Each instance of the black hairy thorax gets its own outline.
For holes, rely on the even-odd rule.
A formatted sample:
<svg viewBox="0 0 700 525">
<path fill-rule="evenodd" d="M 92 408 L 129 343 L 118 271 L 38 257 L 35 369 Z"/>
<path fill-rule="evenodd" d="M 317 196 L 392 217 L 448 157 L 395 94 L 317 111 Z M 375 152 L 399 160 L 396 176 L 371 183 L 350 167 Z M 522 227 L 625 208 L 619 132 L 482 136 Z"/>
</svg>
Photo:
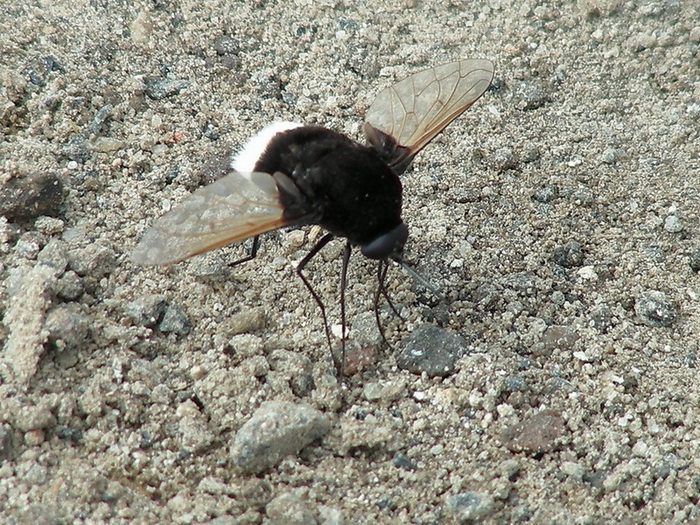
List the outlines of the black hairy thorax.
<svg viewBox="0 0 700 525">
<path fill-rule="evenodd" d="M 280 172 L 290 177 L 304 198 L 303 206 L 309 206 L 304 211 L 318 224 L 336 236 L 345 237 L 354 245 L 364 245 L 401 224 L 402 186 L 399 178 L 372 147 L 364 146 L 332 130 L 316 126 L 297 128 L 277 134 L 272 140 L 255 166 L 255 171 L 270 173 Z M 281 193 L 282 206 L 291 217 L 300 215 L 297 202 L 284 202 L 285 194 Z"/>
</svg>

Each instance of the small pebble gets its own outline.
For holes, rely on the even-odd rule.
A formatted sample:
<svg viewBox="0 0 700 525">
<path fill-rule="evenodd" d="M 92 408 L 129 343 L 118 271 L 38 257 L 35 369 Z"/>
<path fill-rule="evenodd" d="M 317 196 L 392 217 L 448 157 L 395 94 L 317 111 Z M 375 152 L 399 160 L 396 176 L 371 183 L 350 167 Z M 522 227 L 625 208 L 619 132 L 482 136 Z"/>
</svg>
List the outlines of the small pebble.
<svg viewBox="0 0 700 525">
<path fill-rule="evenodd" d="M 91 244 L 84 247 L 70 250 L 68 254 L 69 264 L 70 268 L 75 271 L 78 275 L 84 276 L 88 275 L 94 278 L 101 277 L 111 272 L 116 265 L 116 257 L 114 251 L 108 247 L 97 244 Z"/>
<path fill-rule="evenodd" d="M 45 432 L 41 428 L 36 430 L 30 430 L 24 434 L 24 443 L 28 446 L 37 446 L 43 443 L 45 439 Z"/>
<path fill-rule="evenodd" d="M 555 200 L 559 195 L 559 188 L 555 185 L 550 184 L 543 186 L 539 189 L 533 194 L 532 199 L 538 202 L 545 203 L 549 203 Z"/>
<path fill-rule="evenodd" d="M 534 144 L 526 144 L 521 157 L 524 163 L 530 163 L 535 161 L 539 159 L 541 155 L 539 148 Z"/>
<path fill-rule="evenodd" d="M 669 215 L 664 222 L 664 228 L 667 232 L 672 233 L 679 233 L 683 232 L 684 228 L 683 222 L 678 215 Z"/>
<path fill-rule="evenodd" d="M 700 246 L 697 246 L 690 254 L 689 259 L 689 263 L 691 270 L 697 273 L 700 272 Z"/>
<path fill-rule="evenodd" d="M 13 449 L 13 432 L 12 427 L 8 424 L 2 423 L 0 426 L 0 463 L 13 457 L 14 450 Z"/>
<path fill-rule="evenodd" d="M 575 241 L 571 241 L 563 245 L 556 247 L 554 251 L 553 258 L 555 263 L 565 268 L 574 268 L 582 265 L 584 260 L 584 256 L 581 244 Z"/>
<path fill-rule="evenodd" d="M 570 477 L 576 480 L 580 481 L 585 473 L 585 469 L 578 463 L 568 461 L 564 461 L 561 466 L 561 470 Z"/>
<path fill-rule="evenodd" d="M 547 102 L 549 98 L 545 89 L 540 83 L 534 82 L 522 81 L 514 83 L 513 88 L 513 99 L 514 97 L 516 107 L 522 110 L 533 110 L 543 106 Z"/>
<path fill-rule="evenodd" d="M 605 332 L 611 328 L 613 324 L 612 319 L 612 313 L 609 307 L 604 304 L 598 304 L 590 308 L 590 317 L 593 322 L 593 326 L 600 331 Z"/>
<path fill-rule="evenodd" d="M 20 430 L 25 432 L 33 430 L 40 430 L 45 429 L 55 424 L 55 418 L 49 407 L 38 405 L 29 405 L 22 407 L 13 414 L 15 419 L 15 426 Z"/>
<path fill-rule="evenodd" d="M 55 174 L 37 173 L 24 177 L 11 179 L 0 187 L 0 215 L 4 215 L 11 222 L 30 220 L 43 215 L 54 216 L 59 214 L 65 195 L 62 180 Z"/>
<path fill-rule="evenodd" d="M 167 303 L 164 296 L 157 294 L 148 294 L 126 304 L 125 310 L 126 314 L 130 317 L 137 326 L 153 327 L 159 323 L 163 318 L 167 305 Z"/>
<path fill-rule="evenodd" d="M 177 95 L 182 90 L 189 86 L 189 82 L 184 80 L 168 79 L 159 79 L 146 82 L 146 93 L 148 97 L 154 100 L 159 100 Z"/>
<path fill-rule="evenodd" d="M 189 333 L 192 327 L 192 325 L 183 309 L 176 305 L 171 304 L 166 307 L 165 312 L 161 321 L 158 325 L 158 328 L 165 333 L 174 333 L 182 336 Z"/>
<path fill-rule="evenodd" d="M 249 309 L 244 309 L 234 314 L 226 321 L 225 326 L 226 333 L 232 336 L 245 333 L 254 333 L 264 328 L 267 323 L 267 317 L 264 308 L 251 308 Z"/>
<path fill-rule="evenodd" d="M 566 428 L 565 422 L 560 414 L 552 410 L 543 410 L 535 415 L 504 430 L 501 435 L 501 439 L 506 447 L 513 452 L 527 452 L 533 454 L 540 454 L 552 451 L 557 448 Z"/>
<path fill-rule="evenodd" d="M 41 216 L 35 220 L 34 225 L 37 230 L 41 233 L 48 236 L 55 235 L 64 231 L 65 227 L 65 222 L 61 219 L 53 217 Z"/>
<path fill-rule="evenodd" d="M 550 353 L 555 349 L 570 350 L 575 344 L 578 341 L 579 337 L 575 330 L 568 326 L 562 325 L 551 325 L 546 328 L 542 335 L 541 340 L 546 350 Z"/>
<path fill-rule="evenodd" d="M 70 169 L 76 169 L 78 163 L 83 164 L 89 160 L 91 155 L 88 146 L 88 141 L 84 136 L 76 135 L 72 137 L 62 146 L 61 151 L 64 156 L 70 161 L 68 162 Z"/>
<path fill-rule="evenodd" d="M 474 492 L 470 491 L 451 496 L 447 499 L 447 508 L 457 522 L 461 524 L 465 524 L 472 523 L 476 521 L 482 521 L 494 511 L 494 502 L 493 497 L 487 494 Z"/>
<path fill-rule="evenodd" d="M 325 435 L 331 429 L 331 423 L 324 414 L 310 406 L 281 401 L 270 401 L 262 404 L 249 420 L 238 430 L 231 446 L 231 455 L 234 466 L 242 473 L 247 474 L 261 473 L 279 463 L 284 457 L 297 454 L 309 444 Z"/>
<path fill-rule="evenodd" d="M 34 260 L 44 245 L 45 239 L 42 235 L 34 231 L 30 231 L 23 234 L 15 245 L 15 250 L 17 255 L 25 259 Z"/>
<path fill-rule="evenodd" d="M 610 165 L 615 164 L 618 160 L 624 156 L 624 154 L 622 151 L 612 148 L 606 148 L 601 155 L 600 159 L 602 163 Z"/>
<path fill-rule="evenodd" d="M 117 151 L 121 149 L 125 146 L 125 142 L 121 140 L 108 137 L 96 137 L 90 144 L 91 150 L 102 153 L 109 153 Z"/>
<path fill-rule="evenodd" d="M 48 334 L 48 341 L 62 350 L 66 347 L 79 347 L 85 343 L 90 330 L 91 321 L 89 316 L 83 310 L 79 304 L 73 303 L 69 303 L 56 307 L 48 313 L 44 327 Z"/>
<path fill-rule="evenodd" d="M 491 153 L 491 154 L 488 158 L 488 164 L 494 169 L 501 171 L 517 168 L 519 161 L 511 149 L 507 148 L 501 148 Z"/>
<path fill-rule="evenodd" d="M 634 307 L 635 313 L 641 322 L 646 325 L 652 327 L 667 327 L 674 323 L 677 319 L 678 315 L 676 309 L 663 291 L 651 290 L 642 293 L 636 301 Z"/>
<path fill-rule="evenodd" d="M 407 471 L 412 471 L 416 469 L 416 466 L 406 455 L 399 451 L 397 451 L 394 455 L 392 459 L 392 463 L 395 467 L 400 468 Z"/>
<path fill-rule="evenodd" d="M 104 124 L 107 120 L 110 114 L 114 108 L 112 104 L 106 104 L 99 109 L 96 113 L 93 119 L 92 124 L 92 133 L 96 135 L 100 134 L 102 130 Z"/>
<path fill-rule="evenodd" d="M 83 293 L 85 289 L 82 279 L 72 270 L 63 274 L 59 279 L 52 283 L 52 289 L 56 294 L 60 298 L 67 301 L 72 301 L 78 299 Z"/>
<path fill-rule="evenodd" d="M 36 56 L 30 59 L 26 66 L 22 69 L 22 74 L 33 84 L 40 87 L 45 87 L 51 77 L 51 72 L 63 72 L 65 71 L 60 62 L 54 57 L 50 55 L 44 56 Z"/>
<path fill-rule="evenodd" d="M 431 377 L 445 377 L 454 373 L 457 361 L 467 353 L 468 346 L 464 338 L 434 325 L 425 323 L 421 325 L 406 339 L 402 349 L 397 356 L 397 363 L 400 368 L 416 374 L 426 373 Z"/>
<path fill-rule="evenodd" d="M 150 13 L 144 10 L 138 13 L 129 26 L 131 40 L 136 44 L 145 46 L 148 42 L 153 32 L 153 24 Z"/>
</svg>

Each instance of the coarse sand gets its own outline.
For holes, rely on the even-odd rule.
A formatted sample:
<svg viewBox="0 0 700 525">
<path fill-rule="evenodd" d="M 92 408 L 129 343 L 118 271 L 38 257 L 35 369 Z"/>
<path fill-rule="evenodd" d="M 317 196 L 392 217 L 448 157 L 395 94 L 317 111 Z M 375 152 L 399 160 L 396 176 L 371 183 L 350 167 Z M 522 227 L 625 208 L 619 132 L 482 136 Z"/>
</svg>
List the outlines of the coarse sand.
<svg viewBox="0 0 700 525">
<path fill-rule="evenodd" d="M 4 0 L 0 13 L 0 523 L 216 523 L 359 523 L 700 523 L 700 380 L 697 373 L 700 335 L 700 6 L 696 1 L 581 0 L 562 4 L 532 1 L 291 1 L 57 2 Z M 350 346 L 359 364 L 342 383 L 336 379 L 319 311 L 293 269 L 323 233 L 317 226 L 266 234 L 256 260 L 231 267 L 250 245 L 229 247 L 166 268 L 137 267 L 128 258 L 139 237 L 154 220 L 212 177 L 224 156 L 264 126 L 279 119 L 323 125 L 362 141 L 363 115 L 379 90 L 416 71 L 461 58 L 490 58 L 496 71 L 492 88 L 421 153 L 404 177 L 404 219 L 410 230 L 405 256 L 442 293 L 435 297 L 397 266 L 390 267 L 386 288 L 402 319 L 381 300 L 378 307 L 390 346 L 383 344 L 374 322 L 375 266 L 354 250 L 347 296 Z M 464 340 L 464 350 L 448 375 L 406 371 L 396 357 L 425 323 Z M 335 326 L 339 323 L 338 286 L 343 240 L 334 240 L 306 269 Z"/>
</svg>

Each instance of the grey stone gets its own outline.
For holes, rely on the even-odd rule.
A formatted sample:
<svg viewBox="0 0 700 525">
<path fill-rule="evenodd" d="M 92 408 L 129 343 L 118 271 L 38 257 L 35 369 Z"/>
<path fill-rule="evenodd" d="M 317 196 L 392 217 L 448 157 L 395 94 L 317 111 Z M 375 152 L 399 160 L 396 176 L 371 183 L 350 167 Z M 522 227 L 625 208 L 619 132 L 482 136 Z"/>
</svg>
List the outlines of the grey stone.
<svg viewBox="0 0 700 525">
<path fill-rule="evenodd" d="M 442 328 L 426 323 L 418 327 L 407 339 L 403 349 L 397 356 L 397 364 L 401 368 L 417 374 L 426 373 L 432 377 L 438 376 L 445 377 L 454 373 L 456 362 L 467 353 L 467 343 L 463 338 Z"/>
<path fill-rule="evenodd" d="M 328 432 L 331 426 L 329 419 L 321 412 L 309 406 L 280 401 L 270 401 L 263 404 L 238 431 L 231 446 L 231 457 L 236 468 L 243 473 L 254 474 L 262 472 L 274 466 L 287 456 L 297 454 L 305 447 Z"/>
<path fill-rule="evenodd" d="M 166 308 L 162 319 L 158 326 L 161 331 L 167 333 L 174 333 L 178 335 L 186 335 L 191 329 L 192 325 L 183 309 L 176 305 L 170 304 Z"/>
<path fill-rule="evenodd" d="M 554 251 L 553 258 L 555 263 L 565 268 L 574 268 L 582 265 L 584 260 L 584 256 L 581 244 L 575 241 L 571 241 L 563 245 L 556 247 Z"/>
<path fill-rule="evenodd" d="M 137 326 L 153 327 L 162 321 L 167 306 L 167 302 L 164 296 L 157 294 L 148 294 L 128 303 L 125 308 L 127 314 Z"/>
<path fill-rule="evenodd" d="M 519 82 L 516 82 L 513 87 L 513 97 L 515 101 L 515 105 L 520 109 L 525 110 L 531 110 L 536 109 L 544 105 L 549 99 L 548 95 L 544 87 L 540 83 L 534 82 L 523 81 Z"/>
<path fill-rule="evenodd" d="M 170 79 L 159 79 L 146 82 L 146 93 L 148 97 L 154 100 L 159 100 L 177 95 L 182 90 L 189 86 L 189 82 L 184 80 Z"/>
<path fill-rule="evenodd" d="M 642 293 L 637 299 L 634 306 L 634 310 L 640 321 L 644 324 L 651 327 L 664 327 L 669 326 L 677 320 L 678 315 L 676 309 L 663 291 L 649 290 Z"/>
<path fill-rule="evenodd" d="M 485 518 L 493 512 L 494 508 L 494 502 L 493 497 L 487 494 L 474 492 L 470 491 L 451 496 L 447 499 L 447 506 L 448 510 L 454 517 L 458 523 L 468 523 Z"/>
</svg>

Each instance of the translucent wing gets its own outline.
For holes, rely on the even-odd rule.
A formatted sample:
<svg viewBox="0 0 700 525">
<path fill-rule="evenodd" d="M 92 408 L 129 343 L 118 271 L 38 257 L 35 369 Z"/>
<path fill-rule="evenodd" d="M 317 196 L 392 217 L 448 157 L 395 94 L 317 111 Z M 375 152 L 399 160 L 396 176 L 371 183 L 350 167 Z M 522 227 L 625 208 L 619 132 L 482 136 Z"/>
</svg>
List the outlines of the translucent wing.
<svg viewBox="0 0 700 525">
<path fill-rule="evenodd" d="M 366 117 L 365 131 L 368 141 L 398 173 L 402 173 L 415 155 L 420 150 L 452 121 L 472 105 L 486 90 L 491 82 L 494 70 L 492 62 L 485 60 L 463 60 L 441 65 L 419 72 L 380 92 L 368 111 Z"/>
<path fill-rule="evenodd" d="M 162 265 L 172 263 L 288 225 L 291 219 L 284 217 L 284 210 L 280 201 L 280 191 L 274 177 L 266 173 L 241 173 L 233 171 L 213 183 L 199 189 L 156 222 L 154 226 L 145 233 L 132 254 L 132 262 L 145 265 Z"/>
</svg>

